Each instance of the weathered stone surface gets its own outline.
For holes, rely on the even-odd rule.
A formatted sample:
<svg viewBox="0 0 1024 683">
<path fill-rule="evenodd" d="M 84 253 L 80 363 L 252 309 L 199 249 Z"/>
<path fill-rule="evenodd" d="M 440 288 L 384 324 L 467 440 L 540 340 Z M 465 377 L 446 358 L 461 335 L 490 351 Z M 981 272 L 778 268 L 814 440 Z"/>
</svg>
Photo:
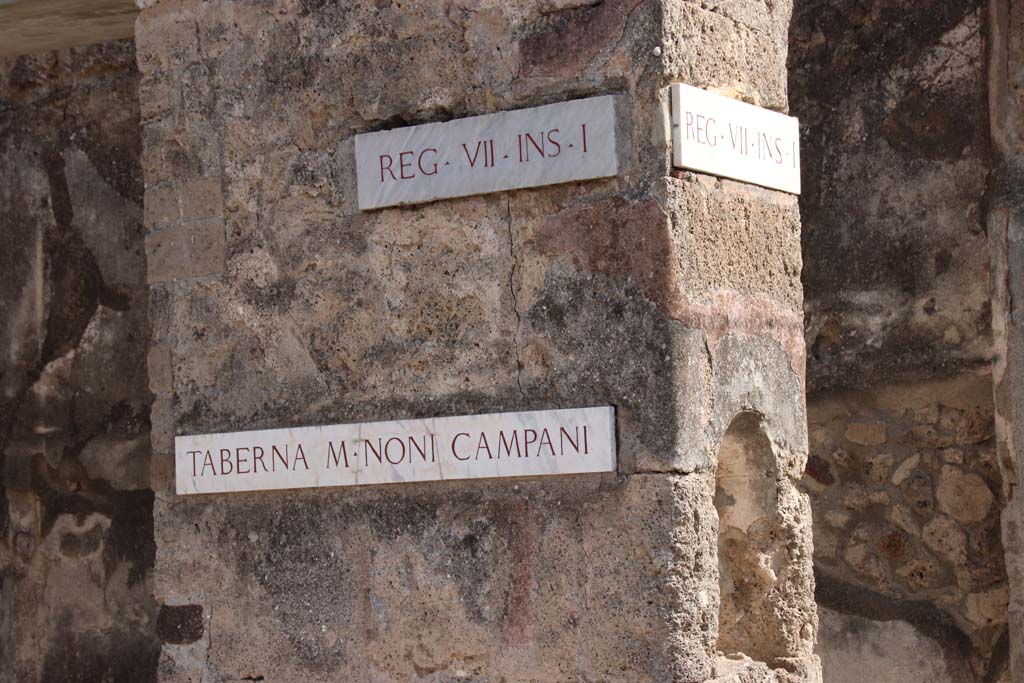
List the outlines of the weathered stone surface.
<svg viewBox="0 0 1024 683">
<path fill-rule="evenodd" d="M 808 388 L 812 391 L 834 387 L 869 386 L 879 381 L 931 377 L 988 361 L 991 335 L 988 299 L 988 252 L 982 213 L 988 164 L 987 107 L 983 27 L 984 4 L 974 0 L 909 4 L 896 0 L 881 0 L 859 9 L 837 0 L 804 0 L 795 4 L 789 64 L 792 109 L 807 134 L 802 145 L 805 183 L 801 201 L 807 262 L 803 281 L 807 291 Z"/>
<path fill-rule="evenodd" d="M 737 13 L 737 3 L 698 3 L 691 0 L 670 0 L 666 5 L 665 26 L 672 29 L 666 31 L 663 40 L 663 60 L 669 78 L 696 86 L 734 92 L 743 99 L 759 106 L 781 111 L 788 109 L 787 86 L 785 76 L 785 47 L 788 42 L 788 19 L 792 11 L 792 2 L 774 3 L 763 10 L 749 4 Z"/>
<path fill-rule="evenodd" d="M 914 454 L 899 465 L 893 473 L 891 479 L 892 484 L 898 486 L 908 479 L 918 466 L 921 459 L 919 454 Z"/>
<path fill-rule="evenodd" d="M 1008 607 L 1009 669 L 1014 680 L 1024 675 L 1024 615 L 1021 598 L 1024 593 L 1024 509 L 1020 494 L 1014 495 L 1024 466 L 1020 444 L 1024 443 L 1024 421 L 1021 417 L 1021 381 L 1024 376 L 1022 337 L 1021 251 L 1018 247 L 1021 233 L 1019 184 L 1011 179 L 1018 175 L 1021 164 L 1020 126 L 1022 111 L 1019 96 L 1023 52 L 1020 39 L 1022 21 L 1021 6 L 1001 1 L 991 6 L 988 16 L 990 130 L 993 147 L 993 165 L 989 186 L 991 199 L 985 208 L 991 259 L 992 327 L 994 335 L 993 374 L 996 438 L 994 460 L 1004 475 L 1005 505 L 1001 511 L 1003 543 L 1006 551 L 1006 571 L 1012 598 Z"/>
<path fill-rule="evenodd" d="M 931 558 L 920 558 L 912 561 L 897 568 L 896 572 L 906 583 L 911 589 L 920 591 L 939 587 L 945 578 L 941 565 Z"/>
<path fill-rule="evenodd" d="M 881 682 L 912 681 L 931 681 L 935 683 L 959 683 L 963 680 L 961 667 L 947 660 L 940 645 L 905 621 L 876 621 L 819 607 L 821 618 L 821 637 L 831 646 L 822 653 L 823 678 L 831 683 L 862 683 L 869 680 Z"/>
<path fill-rule="evenodd" d="M 876 422 L 856 422 L 848 425 L 845 434 L 846 439 L 852 443 L 867 446 L 878 446 L 886 443 L 886 427 L 884 423 Z"/>
<path fill-rule="evenodd" d="M 815 455 L 809 457 L 806 470 L 806 474 L 821 485 L 827 486 L 832 484 L 836 481 L 829 462 Z"/>
<path fill-rule="evenodd" d="M 736 292 L 770 300 L 750 302 L 745 313 L 756 320 L 758 303 L 763 309 L 771 305 L 778 310 L 770 322 L 766 320 L 758 331 L 775 326 L 783 329 L 772 330 L 779 335 L 787 334 L 786 309 L 796 310 L 802 297 L 799 276 L 802 267 L 799 248 L 800 218 L 796 197 L 732 181 L 689 173 L 682 181 L 669 185 L 671 201 L 668 208 L 672 222 L 673 262 L 677 287 L 697 303 L 715 291 Z M 776 230 L 766 231 L 757 228 L 764 225 L 779 226 Z"/>
<path fill-rule="evenodd" d="M 205 629 L 202 607 L 197 605 L 188 605 L 174 606 L 162 605 L 159 610 L 156 627 L 158 635 L 163 643 L 184 644 L 194 643 L 202 637 Z"/>
<path fill-rule="evenodd" d="M 968 474 L 955 467 L 943 466 L 936 489 L 936 499 L 941 510 L 961 523 L 972 523 L 982 521 L 992 508 L 994 496 L 982 478 L 976 474 Z"/>
<path fill-rule="evenodd" d="M 154 552 L 152 524 L 153 493 L 149 488 L 150 435 L 146 359 L 149 330 L 142 221 L 142 188 L 135 60 L 131 43 L 113 44 L 0 61 L 0 261 L 0 419 L 0 448 L 4 473 L 0 481 L 0 578 L 0 679 L 13 681 L 110 680 L 153 681 L 160 647 L 153 627 L 157 609 L 150 592 Z"/>
<path fill-rule="evenodd" d="M 569 6 L 557 7 L 558 12 L 536 23 L 533 32 L 522 41 L 521 47 L 524 71 L 527 76 L 572 77 L 591 66 L 600 55 L 609 52 L 609 48 L 623 32 L 630 15 L 640 5 L 640 0 L 614 0 L 604 3 L 573 3 Z M 544 8 L 547 14 L 554 8 Z"/>
<path fill-rule="evenodd" d="M 717 459 L 715 502 L 719 520 L 718 529 L 720 601 L 717 650 L 728 655 L 743 653 L 763 662 L 776 662 L 786 658 L 807 657 L 811 652 L 815 619 L 801 593 L 810 592 L 811 574 L 807 556 L 800 549 L 809 532 L 807 503 L 797 492 L 789 476 L 781 475 L 780 468 L 787 465 L 776 457 L 767 422 L 755 412 L 743 412 L 734 419 L 722 440 Z"/>
<path fill-rule="evenodd" d="M 813 433 L 837 417 L 838 411 L 821 416 L 829 397 L 813 393 L 834 387 L 867 386 L 865 394 L 848 396 L 842 407 L 848 414 L 875 413 L 879 395 L 890 394 L 884 412 L 890 435 L 884 449 L 896 456 L 891 485 L 899 488 L 903 503 L 886 517 L 916 539 L 935 511 L 942 461 L 964 467 L 990 488 L 999 477 L 983 465 L 982 448 L 959 449 L 960 444 L 982 444 L 992 434 L 991 408 L 968 401 L 940 405 L 962 389 L 926 396 L 935 386 L 923 383 L 917 397 L 909 383 L 966 368 L 961 386 L 974 384 L 990 395 L 990 385 L 969 379 L 971 366 L 988 360 L 990 336 L 986 244 L 981 218 L 988 157 L 986 127 L 967 122 L 986 120 L 983 8 L 977 1 L 910 5 L 881 1 L 866 9 L 827 0 L 806 0 L 795 5 L 790 62 L 791 107 L 803 125 L 805 177 L 801 206 L 804 223 L 805 270 L 810 428 Z M 921 573 L 931 562 L 916 550 L 917 559 L 886 575 L 884 586 L 900 586 L 899 595 L 933 600 L 954 615 L 983 658 L 992 650 L 991 635 L 968 620 L 958 575 L 980 571 L 980 567 L 943 567 L 939 574 Z M 844 478 L 814 494 L 815 513 L 833 510 L 852 493 L 858 501 L 871 500 L 860 478 L 834 467 Z M 982 552 L 968 554 L 990 577 L 1001 575 L 1000 549 L 989 546 Z M 849 447 L 854 462 L 872 459 L 880 446 Z M 958 522 L 947 530 L 956 539 L 980 532 L 969 522 Z M 828 658 L 831 646 L 846 647 L 825 631 L 822 652 Z M 811 450 L 829 462 L 835 442 Z M 881 512 L 865 504 L 858 509 L 869 518 Z M 905 409 L 913 412 L 911 426 L 898 416 Z M 896 379 L 910 380 L 902 389 L 891 383 Z M 862 631 L 865 642 L 882 642 Z M 837 418 L 831 433 L 845 428 Z M 833 556 L 821 561 L 834 569 Z"/>
<path fill-rule="evenodd" d="M 101 435 L 91 440 L 83 446 L 78 458 L 88 478 L 109 482 L 112 487 L 118 490 L 140 490 L 149 489 L 149 454 L 151 446 L 149 436 L 144 434 L 136 438 L 126 438 L 122 436 L 112 436 Z"/>
<path fill-rule="evenodd" d="M 743 15 L 753 28 L 690 3 L 486 3 L 471 10 L 439 1 L 387 6 L 309 3 L 274 6 L 165 0 L 142 12 L 138 21 L 154 347 L 150 353 L 158 561 L 156 596 L 165 605 L 198 605 L 209 618 L 202 638 L 163 646 L 160 678 L 375 679 L 702 681 L 713 678 L 720 612 L 712 474 L 724 436 L 738 414 L 760 415 L 778 493 L 772 549 L 775 584 L 748 634 L 764 664 L 753 668 L 780 681 L 816 680 L 809 510 L 796 488 L 806 457 L 798 211 L 795 198 L 708 177 L 671 177 L 665 83 L 691 68 L 708 86 L 750 87 L 751 98 L 784 107 L 782 58 L 788 8 L 753 8 Z M 393 490 L 248 495 L 182 501 L 171 491 L 170 438 L 185 433 L 604 404 L 616 405 L 621 475 L 544 482 L 412 484 Z M 615 178 L 363 213 L 356 208 L 353 136 L 358 133 L 532 106 L 609 92 L 624 96 L 622 173 Z M 201 179 L 222 188 L 223 215 L 185 218 L 185 206 L 218 204 Z M 209 220 L 205 261 L 197 267 L 195 226 Z M 729 39 L 715 42 L 704 27 L 728 30 Z"/>
<path fill-rule="evenodd" d="M 873 591 L 893 602 L 892 616 L 917 625 L 913 615 L 925 606 L 934 611 L 929 618 L 948 621 L 956 636 L 934 634 L 926 629 L 922 635 L 938 638 L 939 646 L 952 657 L 971 661 L 968 681 L 983 680 L 986 671 L 1001 668 L 997 637 L 1003 623 L 998 616 L 988 623 L 978 617 L 982 596 L 1006 586 L 1001 549 L 993 513 L 997 505 L 992 489 L 999 476 L 991 463 L 990 442 L 970 443 L 989 430 L 980 426 L 991 409 L 989 377 L 982 375 L 874 387 L 870 390 L 819 393 L 809 401 L 809 421 L 813 428 L 809 464 L 817 458 L 825 464 L 805 470 L 804 482 L 815 482 L 811 475 L 827 467 L 835 479 L 827 486 L 808 486 L 816 516 L 825 522 L 815 524 L 815 565 L 832 579 L 862 591 Z M 848 648 L 883 647 L 872 640 L 882 635 L 884 627 L 861 630 L 864 641 L 827 632 L 820 651 L 827 657 L 846 657 Z M 828 604 L 832 597 L 828 582 L 816 592 L 820 603 Z"/>
<path fill-rule="evenodd" d="M 661 680 L 659 671 L 675 671 L 681 680 L 703 680 L 711 663 L 699 640 L 701 610 L 691 597 L 715 601 L 714 556 L 700 549 L 713 546 L 714 518 L 701 515 L 702 500 L 711 495 L 707 476 L 638 475 L 627 480 L 596 476 L 553 484 L 527 480 L 517 486 L 432 484 L 409 489 L 371 489 L 315 496 L 293 493 L 270 508 L 264 495 L 242 495 L 234 506 L 214 508 L 184 498 L 166 511 L 185 524 L 164 525 L 159 562 L 168 576 L 188 570 L 194 581 L 162 589 L 175 602 L 201 598 L 210 617 L 208 630 L 215 635 L 216 655 L 205 636 L 186 649 L 165 649 L 165 666 L 173 681 L 191 656 L 211 658 L 225 675 L 310 680 L 362 679 L 371 671 L 397 680 L 427 670 L 472 670 L 482 678 L 558 679 L 569 674 L 614 680 Z M 192 524 L 201 520 L 220 536 L 223 550 L 202 564 L 173 549 L 193 534 Z M 663 635 L 667 619 L 680 620 L 690 634 L 667 648 Z M 241 617 L 240 606 L 254 598 L 267 607 L 254 615 L 259 628 Z M 368 589 L 321 591 L 324 585 L 363 585 Z M 411 656 L 391 643 L 415 643 Z M 637 604 L 638 590 L 654 600 Z M 219 585 L 217 596 L 205 588 Z"/>
<path fill-rule="evenodd" d="M 966 599 L 966 614 L 971 623 L 980 628 L 1001 624 L 1006 617 L 1007 606 L 1009 598 L 1007 585 L 1003 584 L 993 589 L 978 593 L 969 594 Z"/>
<path fill-rule="evenodd" d="M 867 483 L 874 484 L 880 484 L 888 479 L 893 467 L 894 457 L 892 453 L 875 451 L 863 455 L 861 460 L 862 468 L 862 476 Z"/>
<path fill-rule="evenodd" d="M 927 546 L 942 557 L 955 565 L 963 564 L 966 559 L 966 533 L 949 517 L 939 515 L 923 527 L 922 538 Z"/>
</svg>

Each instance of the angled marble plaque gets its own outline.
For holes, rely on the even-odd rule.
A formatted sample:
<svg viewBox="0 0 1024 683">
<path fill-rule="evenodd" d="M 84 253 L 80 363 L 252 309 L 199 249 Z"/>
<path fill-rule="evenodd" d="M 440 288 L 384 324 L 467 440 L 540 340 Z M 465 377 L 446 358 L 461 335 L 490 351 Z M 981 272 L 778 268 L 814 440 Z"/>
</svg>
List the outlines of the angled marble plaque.
<svg viewBox="0 0 1024 683">
<path fill-rule="evenodd" d="M 615 103 L 616 96 L 608 95 L 518 110 L 358 135 L 355 140 L 359 208 L 364 210 L 507 190 L 613 176 L 618 173 Z"/>
<path fill-rule="evenodd" d="M 748 104 L 684 84 L 671 85 L 673 160 L 674 166 L 748 182 L 796 194 L 800 194 L 799 126 L 796 118 Z"/>
<path fill-rule="evenodd" d="M 192 494 L 277 489 L 344 486 L 442 480 L 612 472 L 616 470 L 614 409 L 610 407 L 586 408 L 408 420 L 186 436 L 175 438 L 176 487 L 178 494 Z"/>
</svg>

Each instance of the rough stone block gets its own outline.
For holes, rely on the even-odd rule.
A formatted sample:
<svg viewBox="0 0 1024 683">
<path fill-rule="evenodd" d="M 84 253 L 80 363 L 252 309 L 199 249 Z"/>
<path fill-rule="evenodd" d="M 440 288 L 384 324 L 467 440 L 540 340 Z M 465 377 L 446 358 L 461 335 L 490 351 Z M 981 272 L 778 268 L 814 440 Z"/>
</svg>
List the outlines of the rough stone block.
<svg viewBox="0 0 1024 683">
<path fill-rule="evenodd" d="M 982 521 L 992 508 L 995 498 L 985 482 L 979 475 L 966 473 L 958 468 L 949 465 L 942 467 L 936 490 L 936 499 L 941 510 L 961 523 L 974 523 Z"/>
<path fill-rule="evenodd" d="M 193 3 L 188 0 L 163 0 L 140 14 L 136 21 L 135 30 L 139 71 L 145 74 L 159 70 L 176 68 L 196 62 L 199 58 L 198 44 L 195 20 L 192 7 Z"/>
<path fill-rule="evenodd" d="M 778 309 L 774 325 L 782 325 L 788 309 L 797 313 L 802 296 L 800 277 L 802 262 L 800 247 L 800 217 L 797 197 L 738 182 L 688 173 L 683 180 L 671 178 L 665 180 L 666 203 L 671 223 L 672 262 L 671 269 L 673 285 L 691 298 L 708 298 L 709 293 L 722 290 L 763 297 Z"/>
<path fill-rule="evenodd" d="M 639 0 L 612 0 L 595 5 L 587 4 L 581 7 L 563 8 L 556 19 L 523 40 L 521 46 L 523 65 L 523 75 L 528 76 L 565 77 L 574 75 L 586 70 L 602 51 L 610 50 L 621 36 L 632 11 L 640 4 Z"/>
<path fill-rule="evenodd" d="M 770 36 L 778 40 L 783 38 L 788 27 L 788 21 L 792 11 L 792 2 L 788 0 L 767 5 L 760 0 L 703 0 L 698 3 L 704 8 L 720 14 L 725 17 L 753 31 Z"/>
<path fill-rule="evenodd" d="M 223 217 L 217 217 L 197 220 L 187 224 L 191 239 L 190 251 L 190 266 L 188 272 L 190 276 L 202 276 L 219 275 L 223 273 L 225 268 L 226 250 L 224 224 Z"/>
<path fill-rule="evenodd" d="M 170 281 L 187 271 L 189 247 L 187 234 L 183 229 L 180 222 L 155 225 L 151 226 L 146 237 L 146 247 L 148 268 L 147 273 L 148 281 L 152 284 Z"/>
<path fill-rule="evenodd" d="M 179 194 L 177 186 L 169 184 L 147 187 L 145 194 L 145 224 L 152 229 L 157 226 L 180 222 L 181 218 L 181 209 L 179 205 Z"/>
<path fill-rule="evenodd" d="M 140 79 L 138 88 L 141 121 L 146 124 L 158 121 L 172 114 L 177 103 L 178 91 L 171 87 L 172 79 L 165 73 L 158 70 Z"/>
<path fill-rule="evenodd" d="M 966 559 L 966 536 L 963 530 L 951 519 L 945 516 L 937 516 L 924 527 L 922 537 L 926 545 L 939 555 L 955 565 L 962 564 Z"/>
<path fill-rule="evenodd" d="M 159 396 L 169 396 L 173 390 L 173 379 L 171 363 L 171 354 L 170 347 L 166 345 L 153 345 L 148 352 L 148 371 L 150 391 Z"/>
<path fill-rule="evenodd" d="M 714 555 L 701 550 L 713 543 L 714 515 L 703 511 L 711 494 L 707 476 L 642 475 L 625 480 L 595 476 L 544 484 L 527 481 L 514 488 L 502 485 L 423 484 L 313 496 L 291 493 L 270 498 L 243 494 L 227 500 L 168 500 L 157 509 L 160 519 L 177 518 L 177 525 L 163 524 L 159 562 L 168 578 L 186 570 L 192 578 L 187 586 L 163 579 L 156 588 L 164 600 L 205 606 L 218 646 L 208 653 L 208 667 L 233 674 L 316 681 L 406 677 L 426 669 L 451 674 L 474 669 L 478 677 L 517 680 L 560 680 L 569 675 L 618 682 L 703 681 L 712 674 L 705 614 L 715 598 Z M 220 538 L 221 552 L 196 558 L 172 550 L 189 536 L 196 543 L 193 521 L 202 520 L 200 539 Z M 295 588 L 301 585 L 321 592 L 314 602 Z M 354 582 L 366 582 L 368 593 L 353 589 Z"/>
<path fill-rule="evenodd" d="M 739 94 L 744 100 L 763 107 L 784 112 L 788 109 L 786 62 L 787 26 L 783 21 L 773 25 L 768 33 L 752 29 L 748 25 L 736 21 L 725 14 L 707 9 L 689 0 L 666 0 L 665 7 L 663 42 L 663 70 L 669 80 L 676 80 L 699 87 Z M 755 14 L 762 14 L 768 10 L 762 5 Z"/>
<path fill-rule="evenodd" d="M 149 264 L 148 275 L 151 284 L 157 284 L 185 278 L 220 275 L 225 270 L 226 248 L 223 217 L 197 220 L 186 224 L 178 223 L 152 226 L 146 238 L 147 255 Z"/>
</svg>

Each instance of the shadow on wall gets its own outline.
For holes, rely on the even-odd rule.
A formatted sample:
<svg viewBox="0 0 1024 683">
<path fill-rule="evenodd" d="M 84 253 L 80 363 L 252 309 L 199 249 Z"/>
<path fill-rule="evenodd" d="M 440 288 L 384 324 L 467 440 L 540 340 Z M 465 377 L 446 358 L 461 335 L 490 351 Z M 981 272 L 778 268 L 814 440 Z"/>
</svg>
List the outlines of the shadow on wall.
<svg viewBox="0 0 1024 683">
<path fill-rule="evenodd" d="M 801 201 L 810 453 L 804 480 L 814 510 L 814 557 L 821 622 L 818 649 L 828 681 L 995 681 L 1004 673 L 1007 590 L 999 525 L 1001 479 L 994 452 L 991 378 L 987 372 L 992 349 L 988 246 L 983 218 L 989 157 L 984 1 L 957 0 L 910 3 L 900 0 L 796 0 L 790 29 L 789 84 L 792 112 L 801 120 L 804 190 Z"/>
<path fill-rule="evenodd" d="M 151 398 L 146 369 L 149 324 L 142 223 L 141 145 L 134 49 L 129 41 L 0 61 L 0 349 L 0 516 L 0 681 L 149 681 L 155 678 L 159 653 L 151 579 L 156 550 L 153 532 L 153 494 L 149 487 Z"/>
</svg>

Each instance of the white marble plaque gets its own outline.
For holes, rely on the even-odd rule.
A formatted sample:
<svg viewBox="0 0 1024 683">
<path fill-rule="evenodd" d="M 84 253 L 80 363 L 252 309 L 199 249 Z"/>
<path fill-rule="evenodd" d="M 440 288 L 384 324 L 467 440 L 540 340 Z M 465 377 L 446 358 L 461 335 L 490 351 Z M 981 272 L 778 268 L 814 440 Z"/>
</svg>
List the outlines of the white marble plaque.
<svg viewBox="0 0 1024 683">
<path fill-rule="evenodd" d="M 796 118 L 748 104 L 684 84 L 671 85 L 673 158 L 674 166 L 726 177 L 796 194 L 800 194 L 799 126 Z"/>
<path fill-rule="evenodd" d="M 617 470 L 613 407 L 586 408 L 393 421 L 175 437 L 177 494 L 194 494 L 274 489 L 324 487 L 462 479 L 612 472 Z"/>
<path fill-rule="evenodd" d="M 617 175 L 615 96 L 608 95 L 512 111 L 357 135 L 355 141 L 359 209 L 364 210 L 500 191 L 613 176 Z"/>
</svg>

